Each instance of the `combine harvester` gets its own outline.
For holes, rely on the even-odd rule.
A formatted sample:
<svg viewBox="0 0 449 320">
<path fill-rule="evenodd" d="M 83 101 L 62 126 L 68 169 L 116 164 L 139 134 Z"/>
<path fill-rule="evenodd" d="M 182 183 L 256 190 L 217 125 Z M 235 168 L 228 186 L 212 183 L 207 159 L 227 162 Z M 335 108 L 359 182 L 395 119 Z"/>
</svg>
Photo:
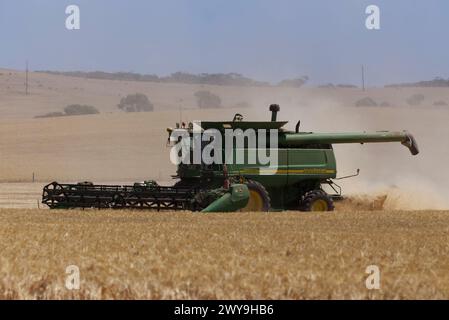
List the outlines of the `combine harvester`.
<svg viewBox="0 0 449 320">
<path fill-rule="evenodd" d="M 340 187 L 332 180 L 336 178 L 336 161 L 332 145 L 343 143 L 366 143 L 399 142 L 408 148 L 413 156 L 419 153 L 418 148 L 412 135 L 406 131 L 400 132 L 381 131 L 370 133 L 323 133 L 299 132 L 300 121 L 293 132 L 283 129 L 287 122 L 277 121 L 278 105 L 270 105 L 271 121 L 250 122 L 244 121 L 241 115 L 237 114 L 233 121 L 192 123 L 186 128 L 177 124 L 176 129 L 168 128 L 169 140 L 173 132 L 182 133 L 193 140 L 194 132 L 204 132 L 211 129 L 224 134 L 225 130 L 230 129 L 242 132 L 249 129 L 256 131 L 266 129 L 265 150 L 277 153 L 277 164 L 275 168 L 266 164 L 245 162 L 240 164 L 234 164 L 224 159 L 226 153 L 223 148 L 223 164 L 192 164 L 180 163 L 177 167 L 177 175 L 173 177 L 179 181 L 172 186 L 160 186 L 154 180 L 127 186 L 113 185 L 96 185 L 90 182 L 74 184 L 62 184 L 54 182 L 44 187 L 42 202 L 52 209 L 81 208 L 96 208 L 164 210 L 187 210 L 209 212 L 291 210 L 314 211 L 332 211 L 334 206 L 332 201 L 342 199 Z M 277 149 L 269 149 L 269 130 L 277 130 Z M 253 145 L 249 146 L 247 140 L 243 149 L 233 148 L 233 158 L 238 150 L 243 151 L 246 162 L 249 150 L 258 151 Z M 323 185 L 330 186 L 335 193 L 329 194 L 324 191 Z"/>
</svg>

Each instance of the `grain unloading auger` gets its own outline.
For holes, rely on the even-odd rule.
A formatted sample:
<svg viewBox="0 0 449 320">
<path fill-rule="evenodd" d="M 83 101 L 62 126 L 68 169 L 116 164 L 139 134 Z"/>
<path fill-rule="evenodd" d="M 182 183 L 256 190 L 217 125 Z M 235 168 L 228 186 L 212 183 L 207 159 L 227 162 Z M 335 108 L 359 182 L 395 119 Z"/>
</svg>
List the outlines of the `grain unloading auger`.
<svg viewBox="0 0 449 320">
<path fill-rule="evenodd" d="M 378 131 L 370 133 L 366 132 L 356 133 L 312 133 L 306 134 L 302 133 L 292 134 L 287 134 L 281 138 L 279 142 L 281 146 L 300 146 L 306 144 L 335 144 L 358 143 L 362 144 L 367 143 L 395 142 L 399 142 L 408 148 L 413 156 L 419 153 L 418 147 L 413 135 L 405 131 L 401 132 Z"/>
<path fill-rule="evenodd" d="M 244 121 L 241 115 L 237 114 L 232 121 L 206 122 L 191 124 L 187 127 L 177 124 L 176 129 L 167 128 L 170 136 L 175 132 L 184 134 L 184 139 L 168 139 L 178 146 L 185 138 L 188 142 L 187 157 L 190 161 L 181 162 L 177 167 L 177 175 L 173 177 L 178 180 L 173 186 L 160 186 L 153 180 L 126 186 L 114 185 L 98 185 L 88 182 L 73 184 L 62 184 L 54 182 L 44 187 L 42 202 L 52 208 L 101 208 L 171 210 L 187 210 L 209 212 L 290 210 L 317 211 L 330 211 L 334 208 L 333 201 L 342 198 L 339 186 L 333 181 L 337 174 L 335 155 L 332 145 L 343 143 L 372 143 L 399 142 L 408 148 L 413 156 L 419 153 L 418 147 L 412 135 L 406 131 L 396 132 L 383 131 L 367 133 L 322 133 L 300 132 L 298 123 L 294 131 L 289 131 L 283 128 L 288 122 L 276 121 L 279 105 L 270 105 L 271 121 Z M 200 134 L 200 142 L 210 130 L 225 137 L 230 129 L 233 135 L 231 155 L 224 146 L 214 150 L 214 154 L 221 154 L 212 164 L 201 159 L 199 163 L 194 163 L 194 136 Z M 262 150 L 276 156 L 276 165 L 259 161 L 249 161 L 251 152 Z M 257 135 L 252 144 L 245 135 L 248 130 L 262 132 L 262 136 Z M 207 142 L 212 143 L 214 139 L 209 136 L 200 143 L 200 154 L 207 146 Z M 322 188 L 327 184 L 336 193 L 328 194 Z M 238 153 L 243 154 L 243 162 L 236 161 Z M 243 145 L 236 145 L 239 137 L 243 136 Z M 276 147 L 272 147 L 270 139 L 278 141 Z M 273 131 L 277 139 L 273 139 Z"/>
</svg>

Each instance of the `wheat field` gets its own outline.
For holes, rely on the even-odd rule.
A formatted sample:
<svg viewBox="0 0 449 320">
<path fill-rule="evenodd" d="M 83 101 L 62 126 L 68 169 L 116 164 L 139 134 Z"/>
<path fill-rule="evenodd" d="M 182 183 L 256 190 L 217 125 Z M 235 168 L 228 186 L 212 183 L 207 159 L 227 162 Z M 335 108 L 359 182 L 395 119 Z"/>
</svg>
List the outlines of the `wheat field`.
<svg viewBox="0 0 449 320">
<path fill-rule="evenodd" d="M 337 211 L 333 213 L 249 213 L 203 214 L 186 212 L 168 213 L 124 211 L 57 211 L 29 209 L 0 209 L 0 299 L 15 299 L 241 299 L 449 299 L 449 247 L 449 211 Z M 368 265 L 377 265 L 381 273 L 379 290 L 368 290 L 364 284 L 368 276 L 365 272 Z M 80 290 L 68 290 L 65 286 L 68 265 L 77 265 L 80 271 Z"/>
</svg>

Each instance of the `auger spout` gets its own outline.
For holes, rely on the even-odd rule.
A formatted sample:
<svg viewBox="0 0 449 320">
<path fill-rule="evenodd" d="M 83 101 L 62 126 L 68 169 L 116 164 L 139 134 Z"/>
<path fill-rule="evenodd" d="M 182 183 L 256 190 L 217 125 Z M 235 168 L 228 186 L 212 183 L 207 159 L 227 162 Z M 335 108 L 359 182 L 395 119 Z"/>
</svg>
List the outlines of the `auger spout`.
<svg viewBox="0 0 449 320">
<path fill-rule="evenodd" d="M 411 134 L 406 131 L 399 132 L 381 131 L 376 132 L 343 133 L 287 133 L 279 137 L 279 145 L 283 147 L 289 147 L 287 146 L 295 147 L 310 144 L 329 144 L 352 143 L 374 143 L 395 142 L 399 142 L 408 148 L 412 155 L 417 155 L 419 151 L 417 144 L 412 134 Z"/>
</svg>

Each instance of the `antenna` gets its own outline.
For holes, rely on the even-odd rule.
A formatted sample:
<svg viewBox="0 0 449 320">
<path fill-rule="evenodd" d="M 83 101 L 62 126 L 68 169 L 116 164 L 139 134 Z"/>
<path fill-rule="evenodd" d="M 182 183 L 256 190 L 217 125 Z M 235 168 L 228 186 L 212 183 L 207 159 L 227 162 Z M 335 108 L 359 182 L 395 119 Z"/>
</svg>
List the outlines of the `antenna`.
<svg viewBox="0 0 449 320">
<path fill-rule="evenodd" d="M 25 89 L 25 94 L 28 95 L 28 75 L 29 71 L 28 66 L 28 60 L 26 60 L 26 74 Z"/>
</svg>

